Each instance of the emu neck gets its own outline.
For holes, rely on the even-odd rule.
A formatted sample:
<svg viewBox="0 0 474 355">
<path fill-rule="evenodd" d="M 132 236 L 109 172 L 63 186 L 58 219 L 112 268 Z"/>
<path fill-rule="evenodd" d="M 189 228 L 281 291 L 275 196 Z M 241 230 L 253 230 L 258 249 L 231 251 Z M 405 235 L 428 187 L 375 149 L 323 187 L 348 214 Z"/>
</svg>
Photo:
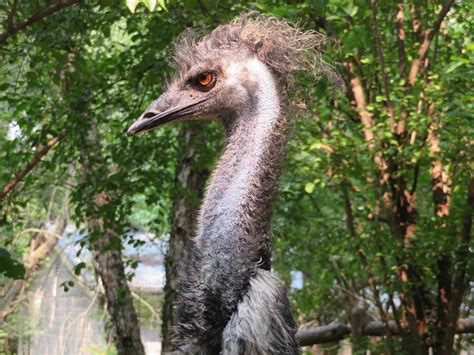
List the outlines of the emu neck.
<svg viewBox="0 0 474 355">
<path fill-rule="evenodd" d="M 230 118 L 226 123 L 226 143 L 224 151 L 214 172 L 202 207 L 197 240 L 222 241 L 223 245 L 230 246 L 223 241 L 233 239 L 237 242 L 229 245 L 240 249 L 253 246 L 258 249 L 266 243 L 271 215 L 271 205 L 273 201 L 286 143 L 285 132 L 288 121 L 281 113 L 281 105 L 276 83 L 272 75 L 265 65 L 256 59 L 247 68 L 251 77 L 257 78 L 257 88 L 252 98 L 250 107 L 241 110 L 237 117 Z"/>
</svg>

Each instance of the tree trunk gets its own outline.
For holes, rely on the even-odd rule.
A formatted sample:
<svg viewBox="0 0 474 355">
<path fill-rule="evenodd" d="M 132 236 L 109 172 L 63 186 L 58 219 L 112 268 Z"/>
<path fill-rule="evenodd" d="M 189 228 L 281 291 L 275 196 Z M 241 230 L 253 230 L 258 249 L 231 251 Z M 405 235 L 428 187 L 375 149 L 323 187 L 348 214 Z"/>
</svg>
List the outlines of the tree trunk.
<svg viewBox="0 0 474 355">
<path fill-rule="evenodd" d="M 454 263 L 457 267 L 454 267 L 452 283 L 449 288 L 449 294 L 443 295 L 446 299 L 447 305 L 445 314 L 438 318 L 438 326 L 435 333 L 434 355 L 445 355 L 454 353 L 454 338 L 456 331 L 456 325 L 458 321 L 461 303 L 469 283 L 468 271 L 468 263 L 472 254 L 469 248 L 472 238 L 472 229 L 474 213 L 474 177 L 472 174 L 468 184 L 466 205 L 462 220 L 462 225 L 460 233 L 460 238 L 455 255 Z"/>
<path fill-rule="evenodd" d="M 94 238 L 90 245 L 94 253 L 94 257 L 97 272 L 100 276 L 101 281 L 105 291 L 106 307 L 112 322 L 113 330 L 113 338 L 118 354 L 126 355 L 131 354 L 138 355 L 145 354 L 140 335 L 140 329 L 137 315 L 134 308 L 131 293 L 126 280 L 125 272 L 122 260 L 121 247 L 121 242 L 112 229 L 104 229 L 102 220 L 96 219 L 88 221 L 90 231 L 97 230 L 101 233 L 98 238 Z"/>
<path fill-rule="evenodd" d="M 355 353 L 366 353 L 368 346 L 368 339 L 364 337 L 364 329 L 369 320 L 366 310 L 362 308 L 358 308 L 355 306 L 350 315 L 351 331 L 352 351 Z"/>
<path fill-rule="evenodd" d="M 84 204 L 86 210 L 84 216 L 87 222 L 89 237 L 89 245 L 94 256 L 95 265 L 94 266 L 104 288 L 106 308 L 112 324 L 112 335 L 113 341 L 119 355 L 145 355 L 144 348 L 141 341 L 139 321 L 134 307 L 132 295 L 128 286 L 122 259 L 122 242 L 116 228 L 115 213 L 111 212 L 114 207 L 112 193 L 106 190 L 100 190 L 100 187 L 92 186 L 91 196 L 83 196 L 79 203 Z M 109 167 L 100 154 L 101 150 L 101 141 L 95 121 L 92 118 L 90 129 L 80 137 L 83 157 L 80 180 L 85 184 L 92 184 L 100 179 L 99 176 L 107 176 Z M 91 147 L 89 152 L 87 147 Z"/>
<path fill-rule="evenodd" d="M 206 181 L 210 171 L 196 164 L 202 154 L 198 148 L 203 141 L 205 127 L 193 124 L 181 128 L 179 140 L 181 145 L 178 164 L 175 173 L 175 195 L 173 204 L 171 230 L 168 250 L 165 261 L 166 271 L 166 284 L 164 290 L 164 300 L 162 314 L 162 353 L 178 350 L 173 343 L 173 329 L 175 325 L 174 306 L 176 299 L 176 286 L 178 275 L 178 266 L 185 256 L 185 252 L 188 240 L 192 237 L 195 230 L 195 223 Z"/>
</svg>

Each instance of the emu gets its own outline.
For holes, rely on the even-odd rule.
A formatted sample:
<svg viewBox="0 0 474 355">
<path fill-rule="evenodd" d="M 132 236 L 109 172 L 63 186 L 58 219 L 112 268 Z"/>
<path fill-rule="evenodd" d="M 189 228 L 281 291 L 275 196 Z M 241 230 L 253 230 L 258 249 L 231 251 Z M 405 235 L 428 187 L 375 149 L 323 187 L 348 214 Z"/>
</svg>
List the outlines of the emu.
<svg viewBox="0 0 474 355">
<path fill-rule="evenodd" d="M 216 119 L 222 122 L 226 138 L 224 151 L 210 179 L 198 219 L 198 227 L 180 272 L 176 313 L 178 343 L 183 354 L 298 354 L 296 332 L 286 291 L 270 268 L 271 253 L 269 231 L 272 209 L 288 136 L 293 120 L 289 114 L 287 94 L 294 72 L 305 71 L 318 76 L 328 67 L 321 61 L 320 48 L 323 41 L 322 35 L 290 26 L 286 21 L 249 13 L 227 24 L 221 25 L 204 37 L 198 38 L 186 34 L 175 44 L 174 58 L 176 73 L 163 94 L 153 102 L 126 133 L 131 136 L 174 121 L 201 119 Z"/>
</svg>

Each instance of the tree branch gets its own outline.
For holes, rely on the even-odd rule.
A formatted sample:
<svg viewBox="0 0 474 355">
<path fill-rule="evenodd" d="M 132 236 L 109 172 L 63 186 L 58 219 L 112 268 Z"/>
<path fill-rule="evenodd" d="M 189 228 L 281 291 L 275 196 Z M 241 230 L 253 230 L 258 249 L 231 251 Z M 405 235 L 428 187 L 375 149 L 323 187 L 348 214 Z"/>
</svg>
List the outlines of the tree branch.
<svg viewBox="0 0 474 355">
<path fill-rule="evenodd" d="M 406 35 L 404 27 L 404 9 L 403 0 L 399 0 L 397 5 L 398 9 L 396 15 L 397 40 L 398 51 L 399 57 L 399 66 L 400 72 L 402 77 L 406 79 L 407 75 L 406 71 L 407 69 L 407 60 L 405 48 L 405 43 Z"/>
<path fill-rule="evenodd" d="M 160 314 L 157 312 L 155 310 L 151 304 L 149 303 L 139 295 L 133 291 L 131 291 L 131 293 L 132 297 L 139 301 L 142 304 L 152 313 L 154 319 L 160 319 Z"/>
<path fill-rule="evenodd" d="M 375 125 L 372 115 L 368 110 L 363 85 L 355 69 L 353 60 L 349 60 L 346 64 L 350 77 L 350 82 L 351 88 L 354 98 L 356 109 L 360 117 L 360 119 L 364 127 L 363 131 L 365 139 L 368 144 L 369 151 L 373 151 L 375 144 L 375 137 L 373 132 Z M 388 167 L 386 162 L 380 154 L 376 154 L 374 157 L 374 161 L 380 170 L 382 183 L 388 180 L 387 166 Z"/>
<path fill-rule="evenodd" d="M 471 177 L 468 185 L 466 209 L 462 218 L 463 223 L 461 233 L 461 240 L 456 255 L 455 264 L 456 262 L 456 271 L 453 283 L 453 294 L 451 311 L 457 310 L 462 300 L 466 287 L 466 271 L 470 253 L 469 246 L 472 236 L 472 226 L 474 210 L 474 177 Z"/>
<path fill-rule="evenodd" d="M 418 41 L 421 40 L 421 21 L 420 19 L 421 15 L 419 9 L 415 3 L 411 3 L 413 4 L 410 4 L 410 10 L 411 16 L 412 22 L 411 20 L 413 34 Z"/>
<path fill-rule="evenodd" d="M 6 31 L 0 34 L 0 46 L 4 44 L 7 39 L 19 31 L 25 28 L 30 26 L 46 17 L 51 15 L 65 8 L 80 2 L 82 0 L 58 0 L 57 2 L 39 11 L 27 19 L 14 25 L 13 22 L 13 17 L 14 11 L 12 6 L 11 14 L 8 18 L 8 23 Z M 16 0 L 13 6 L 15 7 Z"/>
<path fill-rule="evenodd" d="M 436 347 L 439 347 L 444 341 L 448 332 L 452 331 L 449 326 L 450 324 L 450 313 L 449 305 L 452 298 L 452 263 L 451 257 L 446 253 L 444 253 L 438 257 L 437 264 L 437 272 L 436 276 L 437 282 L 436 315 L 436 320 L 437 328 L 435 331 L 435 341 Z"/>
<path fill-rule="evenodd" d="M 451 258 L 447 255 L 442 256 L 438 262 L 438 298 L 437 321 L 437 331 L 435 335 L 435 351 L 439 354 L 451 354 L 454 346 L 454 326 L 458 321 L 459 313 L 459 309 L 468 284 L 466 277 L 466 271 L 468 264 L 470 253 L 469 246 L 472 236 L 472 223 L 474 207 L 474 177 L 470 177 L 467 194 L 467 205 L 462 219 L 463 223 L 461 231 L 461 239 L 453 262 L 451 262 Z"/>
<path fill-rule="evenodd" d="M 52 139 L 45 145 L 39 147 L 33 158 L 22 170 L 15 174 L 14 178 L 7 183 L 3 187 L 0 191 L 0 200 L 4 199 L 21 181 L 25 178 L 28 173 L 40 163 L 42 158 L 58 143 L 65 137 L 66 137 L 68 133 L 67 131 L 63 131 L 56 137 Z"/>
<path fill-rule="evenodd" d="M 431 169 L 432 190 L 435 215 L 438 217 L 446 217 L 449 213 L 450 193 L 450 189 L 448 181 L 449 180 L 441 162 L 440 153 L 439 140 L 437 136 L 438 124 L 436 123 L 430 126 L 427 140 L 430 145 L 430 152 L 432 156 Z M 432 104 L 430 110 L 432 114 L 433 103 Z"/>
<path fill-rule="evenodd" d="M 391 331 L 389 326 L 387 313 L 385 311 L 381 302 L 381 298 L 377 287 L 375 278 L 373 274 L 366 256 L 364 252 L 360 246 L 357 247 L 357 252 L 360 258 L 365 271 L 367 274 L 368 282 L 374 296 L 374 300 L 381 317 L 385 326 L 385 332 L 384 332 L 388 339 L 391 339 Z M 349 194 L 347 187 L 347 184 L 343 182 L 342 187 L 343 196 L 346 213 L 346 223 L 351 237 L 356 243 L 359 239 L 356 233 L 353 212 Z"/>
<path fill-rule="evenodd" d="M 299 346 L 308 346 L 312 345 L 339 341 L 351 333 L 351 327 L 345 324 L 337 323 L 300 330 L 297 332 L 296 336 Z M 371 321 L 366 324 L 363 331 L 363 335 L 370 336 L 380 336 L 384 334 L 385 325 L 380 321 Z M 456 326 L 456 334 L 469 334 L 474 333 L 474 320 L 470 318 L 466 318 L 464 319 L 458 319 Z M 394 321 L 390 321 L 389 324 L 392 334 L 396 335 L 400 335 L 400 334 Z"/>
<path fill-rule="evenodd" d="M 364 135 L 366 140 L 369 144 L 369 149 L 372 149 L 374 142 L 374 134 L 373 129 L 375 125 L 372 115 L 367 109 L 367 105 L 366 98 L 362 84 L 360 79 L 355 70 L 353 61 L 347 61 L 347 68 L 350 74 L 351 74 L 350 83 L 356 106 L 356 109 L 359 114 L 361 121 L 364 126 Z"/>
<path fill-rule="evenodd" d="M 423 39 L 418 52 L 417 57 L 413 61 L 410 70 L 408 78 L 408 86 L 413 87 L 416 81 L 417 76 L 419 72 L 421 64 L 424 63 L 426 57 L 431 43 L 435 35 L 439 32 L 440 26 L 445 17 L 449 11 L 451 7 L 455 0 L 446 0 L 443 5 L 434 24 L 432 29 L 424 31 Z"/>
<path fill-rule="evenodd" d="M 413 178 L 412 185 L 410 189 L 410 195 L 414 195 L 416 192 L 418 184 L 419 174 L 420 170 L 420 166 L 419 162 L 417 162 L 414 167 L 413 170 Z"/>
<path fill-rule="evenodd" d="M 15 13 L 17 8 L 18 2 L 18 0 L 14 0 L 12 6 L 8 12 L 7 19 L 7 30 L 13 30 L 13 21 Z"/>
<path fill-rule="evenodd" d="M 388 111 L 390 120 L 390 124 L 392 132 L 397 132 L 397 124 L 395 120 L 393 106 L 390 97 L 390 93 L 389 89 L 388 78 L 385 68 L 385 63 L 383 54 L 381 41 L 381 37 L 380 33 L 378 29 L 377 16 L 377 0 L 371 0 L 371 4 L 372 24 L 375 36 L 375 45 L 378 63 L 379 63 L 381 73 L 382 83 L 385 99 L 386 106 Z"/>
</svg>

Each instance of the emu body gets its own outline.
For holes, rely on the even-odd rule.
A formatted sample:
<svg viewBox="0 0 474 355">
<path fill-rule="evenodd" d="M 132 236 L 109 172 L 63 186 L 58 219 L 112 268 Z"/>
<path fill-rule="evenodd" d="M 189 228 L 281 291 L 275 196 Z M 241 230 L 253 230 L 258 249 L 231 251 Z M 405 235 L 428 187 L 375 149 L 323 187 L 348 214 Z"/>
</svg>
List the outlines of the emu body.
<svg viewBox="0 0 474 355">
<path fill-rule="evenodd" d="M 196 236 L 189 245 L 178 285 L 177 334 L 181 352 L 191 354 L 297 354 L 298 350 L 295 338 L 295 328 L 286 292 L 270 268 L 269 228 L 271 217 L 271 207 L 275 194 L 289 129 L 293 122 L 285 113 L 285 83 L 293 72 L 300 70 L 313 71 L 319 54 L 314 50 L 320 45 L 321 37 L 313 32 L 303 32 L 281 20 L 245 15 L 235 21 L 218 27 L 210 34 L 198 40 L 185 37 L 176 45 L 175 58 L 177 72 L 165 93 L 156 100 L 128 130 L 128 134 L 132 135 L 172 121 L 188 119 L 219 119 L 224 126 L 226 139 L 225 149 L 211 177 L 199 215 Z"/>
</svg>

